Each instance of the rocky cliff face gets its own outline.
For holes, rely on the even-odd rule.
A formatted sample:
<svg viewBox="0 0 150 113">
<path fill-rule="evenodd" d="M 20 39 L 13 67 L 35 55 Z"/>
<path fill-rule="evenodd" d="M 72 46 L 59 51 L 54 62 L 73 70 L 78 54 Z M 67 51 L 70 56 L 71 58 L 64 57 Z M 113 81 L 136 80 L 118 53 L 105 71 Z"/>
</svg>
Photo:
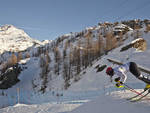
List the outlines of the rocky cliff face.
<svg viewBox="0 0 150 113">
<path fill-rule="evenodd" d="M 14 85 L 18 82 L 19 82 L 19 81 L 18 77 L 21 71 L 22 70 L 20 66 L 19 67 L 17 63 L 15 66 L 14 64 L 14 66 L 7 69 L 4 73 L 0 75 L 0 89 L 7 89 Z"/>
</svg>

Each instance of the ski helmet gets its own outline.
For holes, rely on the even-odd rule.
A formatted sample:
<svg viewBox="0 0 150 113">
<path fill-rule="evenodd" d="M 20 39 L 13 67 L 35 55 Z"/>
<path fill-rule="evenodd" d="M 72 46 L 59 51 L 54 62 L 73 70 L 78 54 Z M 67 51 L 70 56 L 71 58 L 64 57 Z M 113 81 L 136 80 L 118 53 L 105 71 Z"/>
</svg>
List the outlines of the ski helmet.
<svg viewBox="0 0 150 113">
<path fill-rule="evenodd" d="M 113 76 L 113 71 L 112 67 L 108 67 L 106 70 L 107 75 L 112 76 Z"/>
</svg>

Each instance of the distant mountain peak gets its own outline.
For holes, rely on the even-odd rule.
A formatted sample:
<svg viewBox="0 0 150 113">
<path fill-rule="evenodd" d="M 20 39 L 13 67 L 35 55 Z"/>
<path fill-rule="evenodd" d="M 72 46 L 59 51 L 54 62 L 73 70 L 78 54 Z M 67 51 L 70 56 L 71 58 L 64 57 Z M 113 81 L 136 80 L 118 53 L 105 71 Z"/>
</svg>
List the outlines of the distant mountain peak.
<svg viewBox="0 0 150 113">
<path fill-rule="evenodd" d="M 6 24 L 6 25 L 0 27 L 0 31 L 5 31 L 9 29 L 10 28 L 16 28 L 12 25 L 10 25 Z"/>
<path fill-rule="evenodd" d="M 32 46 L 36 44 L 37 44 L 41 45 L 42 43 L 40 41 L 33 39 L 21 29 L 19 29 L 12 25 L 3 25 L 5 26 L 1 26 L 0 29 L 0 53 L 3 53 L 5 51 L 9 51 L 14 52 L 23 51 Z"/>
</svg>

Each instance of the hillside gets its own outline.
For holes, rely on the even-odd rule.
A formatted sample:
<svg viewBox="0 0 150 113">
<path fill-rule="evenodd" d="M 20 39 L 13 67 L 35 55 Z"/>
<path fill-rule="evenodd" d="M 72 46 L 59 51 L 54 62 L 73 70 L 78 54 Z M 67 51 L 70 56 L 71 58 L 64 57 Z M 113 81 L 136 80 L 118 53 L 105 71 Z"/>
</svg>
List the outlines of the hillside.
<svg viewBox="0 0 150 113">
<path fill-rule="evenodd" d="M 120 99 L 120 96 L 126 95 L 131 96 L 133 96 L 132 93 L 127 91 L 123 92 L 123 91 L 121 92 L 117 91 L 119 92 L 114 92 L 117 94 L 105 95 L 101 95 L 97 98 L 93 100 L 90 102 L 86 103 L 82 106 L 80 106 L 80 107 L 76 109 L 71 112 L 67 112 L 70 113 L 121 113 L 119 112 L 124 113 L 131 113 L 129 112 L 139 113 L 143 112 L 144 113 L 149 113 L 150 108 L 149 107 L 150 104 L 146 105 L 144 103 L 140 104 L 135 103 L 131 103 L 125 100 L 125 97 L 124 99 Z"/>
<path fill-rule="evenodd" d="M 96 27 L 91 27 L 86 29 L 79 33 L 72 33 L 64 35 L 53 41 L 37 48 L 34 48 L 29 51 L 31 57 L 27 58 L 24 58 L 19 62 L 20 66 L 24 68 L 19 77 L 20 82 L 10 88 L 6 90 L 1 90 L 1 94 L 0 98 L 2 101 L 1 107 L 7 107 L 5 106 L 15 105 L 16 103 L 29 104 L 27 105 L 20 105 L 12 107 L 1 109 L 2 112 L 15 112 L 19 109 L 27 109 L 31 112 L 65 112 L 70 111 L 84 103 L 99 97 L 98 101 L 93 101 L 93 103 L 102 104 L 104 103 L 99 102 L 103 97 L 103 101 L 110 100 L 112 103 L 116 101 L 113 96 L 117 96 L 120 100 L 118 94 L 122 95 L 122 92 L 115 92 L 120 89 L 115 88 L 113 84 L 111 84 L 109 78 L 106 76 L 104 67 L 111 66 L 115 67 L 117 65 L 110 63 L 107 59 L 109 58 L 116 59 L 124 63 L 131 61 L 135 62 L 139 65 L 145 68 L 149 68 L 150 66 L 149 62 L 150 50 L 150 43 L 149 39 L 150 33 L 146 31 L 145 25 L 137 31 L 132 29 L 128 30 L 121 35 L 117 35 L 113 36 L 110 32 L 114 27 L 116 25 L 106 23 L 104 28 L 104 25 L 99 25 Z M 134 48 L 130 48 L 127 50 L 121 52 L 120 50 L 125 46 L 130 44 L 130 42 L 140 37 L 146 40 L 147 45 L 147 49 L 143 52 L 139 52 Z M 128 78 L 127 83 L 134 88 L 138 89 L 143 88 L 145 84 L 137 79 L 128 72 Z M 128 96 L 133 95 L 132 92 L 126 92 L 130 94 Z M 129 105 L 125 105 L 125 109 L 129 107 Z M 107 95 L 112 92 L 116 91 L 111 95 Z M 90 103 L 85 105 L 86 109 Z M 109 105 L 106 101 L 105 105 Z M 147 106 L 150 102 L 146 102 Z M 143 105 L 143 103 L 139 103 L 139 105 Z M 82 111 L 82 107 L 78 109 Z M 140 35 L 136 34 L 140 32 Z M 132 107 L 130 110 L 134 110 Z M 39 111 L 38 107 L 41 109 Z M 98 111 L 100 109 L 96 108 Z M 119 30 L 117 33 L 121 31 Z M 121 99 L 121 101 L 125 99 Z M 149 110 L 148 108 L 145 110 Z M 145 73 L 142 74 L 146 75 Z"/>
</svg>

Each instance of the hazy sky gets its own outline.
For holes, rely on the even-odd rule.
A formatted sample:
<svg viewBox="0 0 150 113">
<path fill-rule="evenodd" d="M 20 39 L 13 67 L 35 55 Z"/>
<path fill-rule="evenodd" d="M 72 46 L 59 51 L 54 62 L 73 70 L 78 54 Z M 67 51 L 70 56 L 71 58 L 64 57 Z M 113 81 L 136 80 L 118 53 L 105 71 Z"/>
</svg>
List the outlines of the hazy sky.
<svg viewBox="0 0 150 113">
<path fill-rule="evenodd" d="M 0 25 L 11 24 L 19 28 L 21 28 L 26 32 L 33 38 L 40 40 L 49 39 L 49 40 L 54 39 L 61 35 L 72 32 L 78 32 L 82 30 L 86 27 L 97 25 L 98 22 L 110 21 L 111 22 L 129 19 L 150 19 L 150 0 L 0 0 Z"/>
</svg>

